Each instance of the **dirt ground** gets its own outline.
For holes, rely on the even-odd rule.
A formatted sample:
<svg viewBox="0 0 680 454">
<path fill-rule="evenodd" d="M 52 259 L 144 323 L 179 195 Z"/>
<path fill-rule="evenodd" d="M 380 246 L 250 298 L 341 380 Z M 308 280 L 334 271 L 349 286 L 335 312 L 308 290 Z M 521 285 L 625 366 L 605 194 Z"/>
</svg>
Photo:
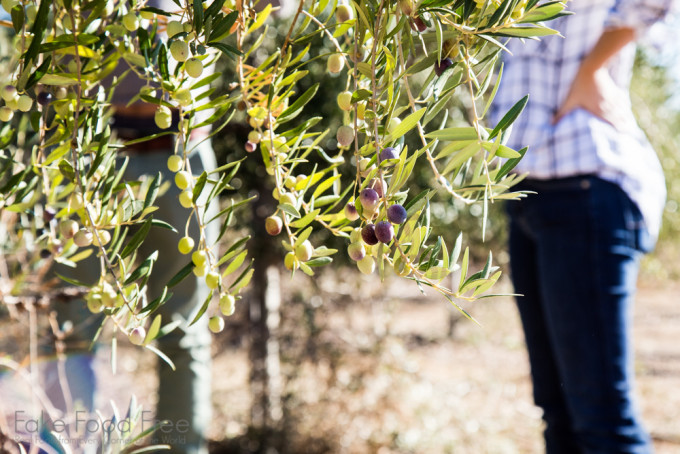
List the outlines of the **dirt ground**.
<svg viewBox="0 0 680 454">
<path fill-rule="evenodd" d="M 540 412 L 532 403 L 528 365 L 518 316 L 511 298 L 506 297 L 484 300 L 465 306 L 481 326 L 461 318 L 455 309 L 433 292 L 423 297 L 413 283 L 391 280 L 380 287 L 367 278 L 350 273 L 326 274 L 312 283 L 301 275 L 291 282 L 284 277 L 281 331 L 279 337 L 283 386 L 284 420 L 278 424 L 286 439 L 272 453 L 377 453 L 530 454 L 542 452 Z M 680 350 L 677 343 L 680 336 L 680 283 L 641 282 L 635 313 L 635 333 L 637 388 L 641 409 L 658 454 L 680 453 Z M 216 339 L 214 347 L 213 393 L 214 415 L 209 435 L 214 441 L 231 440 L 213 444 L 212 452 L 251 452 L 257 446 L 245 441 L 251 403 L 248 384 L 248 360 L 243 321 L 245 307 L 239 307 L 236 316 Z M 122 407 L 134 392 L 146 407 L 153 408 L 156 380 L 151 364 L 152 355 L 127 348 L 119 349 L 119 375 L 110 377 L 107 348 L 100 349 L 99 382 L 109 384 L 98 398 L 103 409 L 113 399 Z M 241 440 L 238 450 L 232 440 Z"/>
</svg>

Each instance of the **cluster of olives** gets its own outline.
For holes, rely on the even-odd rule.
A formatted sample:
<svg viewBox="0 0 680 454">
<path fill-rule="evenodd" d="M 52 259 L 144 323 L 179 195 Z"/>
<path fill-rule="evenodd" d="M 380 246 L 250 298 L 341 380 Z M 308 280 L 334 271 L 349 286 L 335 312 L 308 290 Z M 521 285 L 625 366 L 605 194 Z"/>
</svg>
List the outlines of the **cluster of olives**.
<svg viewBox="0 0 680 454">
<path fill-rule="evenodd" d="M 293 246 L 293 250 L 287 253 L 284 259 L 284 264 L 287 269 L 291 270 L 295 270 L 299 268 L 301 262 L 303 263 L 312 259 L 314 255 L 314 248 L 310 241 L 306 239 Z M 300 199 L 296 194 L 294 188 L 297 183 L 306 179 L 307 177 L 301 174 L 296 177 L 291 176 L 285 177 L 284 186 L 291 191 L 279 194 L 277 189 L 274 190 L 274 197 L 278 200 L 280 205 L 287 204 L 299 209 Z M 268 234 L 275 236 L 281 233 L 283 226 L 283 219 L 275 213 L 265 219 L 265 228 Z"/>
<path fill-rule="evenodd" d="M 93 313 L 100 313 L 106 309 L 110 309 L 122 307 L 124 303 L 124 299 L 110 283 L 102 279 L 97 285 L 91 288 L 85 299 L 89 310 Z"/>
<path fill-rule="evenodd" d="M 211 267 L 209 259 L 209 251 L 205 249 L 194 251 L 195 243 L 194 239 L 188 235 L 181 238 L 178 243 L 178 249 L 180 253 L 187 255 L 191 252 L 191 257 L 193 265 L 192 271 L 196 277 L 204 277 L 206 285 L 209 289 L 214 290 L 221 287 L 221 276 L 219 272 Z M 193 177 L 187 170 L 183 170 L 184 166 L 184 159 L 178 155 L 171 155 L 167 161 L 167 166 L 170 171 L 175 172 L 175 184 L 182 191 L 179 196 L 180 204 L 188 209 L 193 206 L 193 196 L 192 185 Z M 228 316 L 234 314 L 235 304 L 235 296 L 223 291 L 220 296 L 220 302 L 219 304 L 222 315 Z M 212 332 L 220 332 L 224 327 L 224 322 L 219 316 L 215 316 L 210 319 L 209 325 Z"/>
<path fill-rule="evenodd" d="M 29 93 L 25 92 L 20 93 L 14 84 L 5 84 L 0 91 L 0 96 L 5 103 L 0 109 L 0 121 L 5 122 L 11 121 L 16 111 L 25 112 L 30 112 L 34 105 L 34 99 Z M 68 91 L 66 87 L 58 86 L 54 88 L 53 93 L 43 86 L 40 86 L 36 92 L 35 97 L 36 103 L 44 108 L 50 105 L 55 99 L 62 100 L 68 96 Z M 60 109 L 56 109 L 64 107 L 68 109 L 70 103 L 63 102 L 58 104 L 55 108 L 58 114 L 64 116 L 65 112 Z"/>
<path fill-rule="evenodd" d="M 394 225 L 402 225 L 407 219 L 407 212 L 401 204 L 394 203 L 385 208 L 386 219 L 374 222 L 378 218 L 381 201 L 387 190 L 386 184 L 383 179 L 375 178 L 368 182 L 359 194 L 358 201 L 362 209 L 360 214 L 354 201 L 347 203 L 344 209 L 345 217 L 350 221 L 355 221 L 361 218 L 366 222 L 362 228 L 355 228 L 350 234 L 350 244 L 348 248 L 348 254 L 352 260 L 356 261 L 359 269 L 362 273 L 371 274 L 375 267 L 375 262 L 372 256 L 373 251 L 372 247 L 379 243 L 390 244 L 394 238 L 395 234 Z M 391 147 L 386 147 L 379 155 L 379 162 L 398 158 L 398 151 Z"/>
<path fill-rule="evenodd" d="M 350 244 L 348 248 L 348 254 L 352 260 L 356 261 L 360 271 L 365 274 L 371 274 L 375 267 L 375 262 L 372 256 L 372 246 L 382 243 L 387 244 L 391 243 L 395 236 L 394 225 L 403 224 L 407 218 L 407 212 L 401 204 L 391 204 L 386 211 L 387 219 L 374 224 L 370 220 L 361 228 L 355 228 L 350 235 Z M 377 206 L 379 201 L 376 191 L 370 188 L 365 188 L 359 198 L 364 210 L 369 211 Z M 350 202 L 346 205 L 345 210 L 346 217 L 351 220 L 359 219 L 355 204 Z"/>
</svg>

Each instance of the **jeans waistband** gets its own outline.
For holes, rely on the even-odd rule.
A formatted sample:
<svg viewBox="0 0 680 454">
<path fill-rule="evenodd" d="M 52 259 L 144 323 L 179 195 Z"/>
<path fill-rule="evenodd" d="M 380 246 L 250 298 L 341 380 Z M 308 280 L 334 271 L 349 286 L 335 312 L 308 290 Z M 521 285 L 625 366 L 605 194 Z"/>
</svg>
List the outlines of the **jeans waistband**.
<svg viewBox="0 0 680 454">
<path fill-rule="evenodd" d="M 526 179 L 520 182 L 516 187 L 516 189 L 526 190 L 539 192 L 554 191 L 581 190 L 589 189 L 593 185 L 593 180 L 598 179 L 598 176 L 590 174 L 571 177 L 551 179 L 542 180 L 538 179 Z"/>
</svg>

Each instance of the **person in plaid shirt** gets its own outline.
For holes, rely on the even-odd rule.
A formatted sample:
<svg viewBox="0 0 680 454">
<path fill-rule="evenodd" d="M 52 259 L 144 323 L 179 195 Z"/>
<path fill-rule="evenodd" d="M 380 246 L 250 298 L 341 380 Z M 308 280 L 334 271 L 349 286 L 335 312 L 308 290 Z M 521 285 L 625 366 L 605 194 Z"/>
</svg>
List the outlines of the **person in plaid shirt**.
<svg viewBox="0 0 680 454">
<path fill-rule="evenodd" d="M 660 162 L 633 117 L 628 91 L 635 53 L 634 41 L 643 31 L 667 15 L 673 0 L 573 0 L 567 6 L 574 13 L 549 23 L 563 35 L 525 42 L 510 40 L 500 88 L 491 115 L 496 122 L 516 101 L 529 93 L 529 102 L 514 126 L 508 145 L 516 149 L 530 147 L 515 171 L 529 174 L 515 189 L 536 192 L 519 202 L 509 202 L 511 271 L 520 314 L 528 348 L 536 404 L 544 410 L 546 451 L 550 453 L 651 453 L 651 441 L 639 418 L 633 399 L 633 366 L 630 336 L 631 312 L 641 254 L 652 249 L 659 230 L 665 198 L 665 186 Z"/>
</svg>

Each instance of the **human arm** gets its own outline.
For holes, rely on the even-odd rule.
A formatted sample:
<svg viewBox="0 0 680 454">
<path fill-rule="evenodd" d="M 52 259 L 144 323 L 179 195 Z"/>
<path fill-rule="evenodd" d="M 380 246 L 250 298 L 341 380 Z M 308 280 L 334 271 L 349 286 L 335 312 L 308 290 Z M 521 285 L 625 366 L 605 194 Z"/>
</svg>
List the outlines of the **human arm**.
<svg viewBox="0 0 680 454">
<path fill-rule="evenodd" d="M 627 98 L 613 82 L 606 68 L 607 62 L 623 48 L 635 39 L 635 30 L 631 27 L 620 27 L 605 31 L 591 51 L 583 60 L 573 81 L 567 96 L 553 118 L 553 123 L 557 123 L 566 114 L 577 108 L 582 108 L 610 123 L 615 126 L 623 127 L 625 119 L 620 116 L 625 110 L 622 105 Z"/>
<path fill-rule="evenodd" d="M 618 0 L 612 8 L 605 24 L 605 30 L 591 51 L 584 59 L 573 81 L 567 96 L 553 118 L 553 123 L 557 123 L 564 115 L 577 108 L 582 108 L 610 123 L 619 129 L 624 129 L 630 120 L 628 95 L 614 83 L 606 68 L 607 63 L 628 44 L 633 41 L 647 29 L 664 18 L 676 0 Z"/>
</svg>

